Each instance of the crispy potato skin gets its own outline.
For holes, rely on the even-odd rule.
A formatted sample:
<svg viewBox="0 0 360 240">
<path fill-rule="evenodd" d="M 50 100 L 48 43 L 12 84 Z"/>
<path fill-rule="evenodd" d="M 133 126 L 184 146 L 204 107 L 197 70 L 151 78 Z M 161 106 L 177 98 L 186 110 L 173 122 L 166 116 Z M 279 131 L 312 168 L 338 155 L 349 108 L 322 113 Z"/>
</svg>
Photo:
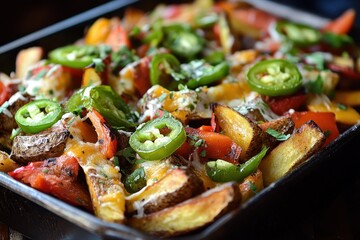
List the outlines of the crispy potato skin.
<svg viewBox="0 0 360 240">
<path fill-rule="evenodd" d="M 63 125 L 59 124 L 60 125 L 54 125 L 53 127 L 43 131 L 36 134 L 28 135 L 19 135 L 14 138 L 13 143 L 12 150 L 10 158 L 21 164 L 27 164 L 28 162 L 39 161 L 44 160 L 48 158 L 60 156 L 64 151 L 65 146 L 70 133 Z"/>
<path fill-rule="evenodd" d="M 226 213 L 238 207 L 241 202 L 241 195 L 239 189 L 239 185 L 236 183 L 226 183 L 209 190 L 198 196 L 190 199 L 172 207 L 166 208 L 160 211 L 141 217 L 134 217 L 129 219 L 128 224 L 133 227 L 153 235 L 161 237 L 172 237 L 187 233 L 203 227 L 213 222 Z"/>
<path fill-rule="evenodd" d="M 201 179 L 189 169 L 185 168 L 175 168 L 170 171 L 166 176 L 153 184 L 146 187 L 140 192 L 133 194 L 128 197 L 126 202 L 127 212 L 130 214 L 136 213 L 136 205 L 142 205 L 142 209 L 143 213 L 148 214 L 159 211 L 168 207 L 175 205 L 195 196 L 200 194 L 205 191 L 204 185 Z"/>
<path fill-rule="evenodd" d="M 265 131 L 270 128 L 275 130 L 283 134 L 290 134 L 293 132 L 295 125 L 291 117 L 285 116 L 286 117 L 281 117 L 277 119 L 259 124 L 259 127 Z"/>
<path fill-rule="evenodd" d="M 242 151 L 240 155 L 240 161 L 244 162 L 256 154 L 260 151 L 263 143 L 264 131 L 255 123 L 245 116 L 239 113 L 233 109 L 227 106 L 217 103 L 213 105 L 213 110 L 216 117 L 217 122 L 222 130 L 224 131 L 225 135 L 229 136 L 232 140 L 242 148 Z"/>
<path fill-rule="evenodd" d="M 281 143 L 275 148 L 264 158 L 260 164 L 259 168 L 263 173 L 264 181 L 264 185 L 267 186 L 281 178 L 290 172 L 320 149 L 326 139 L 324 134 L 314 121 L 310 120 L 310 121 L 306 123 L 300 128 L 287 140 Z"/>
<path fill-rule="evenodd" d="M 259 124 L 259 126 L 264 132 L 264 145 L 268 146 L 270 151 L 274 148 L 280 143 L 277 139 L 270 135 L 266 132 L 269 128 L 275 130 L 280 133 L 285 135 L 294 133 L 293 132 L 295 127 L 295 125 L 291 117 L 282 117 L 277 119 Z"/>
<path fill-rule="evenodd" d="M 21 96 L 23 97 L 18 99 L 6 109 L 11 113 L 12 117 L 7 115 L 3 112 L 0 113 L 0 133 L 11 134 L 12 129 L 14 129 L 18 128 L 18 126 L 15 120 L 14 116 L 18 109 L 20 108 L 27 103 L 31 101 L 31 99 L 30 95 L 25 94 Z"/>
</svg>

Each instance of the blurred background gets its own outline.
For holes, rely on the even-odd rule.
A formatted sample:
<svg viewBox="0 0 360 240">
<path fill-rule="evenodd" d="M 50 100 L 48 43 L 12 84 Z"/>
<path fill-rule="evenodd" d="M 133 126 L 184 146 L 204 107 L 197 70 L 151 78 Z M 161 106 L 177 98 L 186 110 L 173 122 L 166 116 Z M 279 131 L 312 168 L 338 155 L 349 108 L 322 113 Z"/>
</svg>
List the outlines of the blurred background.
<svg viewBox="0 0 360 240">
<path fill-rule="evenodd" d="M 110 1 L 103 0 L 86 0 L 64 1 L 55 0 L 53 1 L 39 0 L 35 1 L 14 0 L 6 2 L 7 8 L 2 7 L 3 11 L 0 15 L 0 27 L 1 31 L 0 38 L 0 46 L 4 44 L 43 28 L 62 20 L 63 20 L 102 4 Z"/>
<path fill-rule="evenodd" d="M 298 9 L 301 9 L 325 17 L 332 19 L 336 18 L 338 16 L 346 10 L 350 8 L 354 8 L 360 13 L 360 1 L 356 0 L 303 0 L 299 1 L 295 0 L 270 0 L 272 1 L 286 5 L 292 6 Z M 359 25 L 360 23 L 360 16 L 359 14 L 356 19 L 356 24 Z"/>
<path fill-rule="evenodd" d="M 1 30 L 0 39 L 0 46 L 35 31 L 65 19 L 92 8 L 110 1 L 111 0 L 86 0 L 64 1 L 55 0 L 53 1 L 39 0 L 35 1 L 13 0 L 6 3 L 8 7 L 3 9 L 0 15 L 0 26 Z M 360 14 L 360 1 L 356 0 L 304 0 L 300 1 L 294 0 L 270 0 L 272 1 L 302 9 L 328 18 L 334 18 L 338 16 L 347 9 L 352 8 L 357 9 Z M 360 15 L 359 13 L 356 19 L 356 24 L 360 26 Z M 176 3 L 176 0 L 166 1 Z M 147 0 L 139 0 L 144 2 Z"/>
</svg>

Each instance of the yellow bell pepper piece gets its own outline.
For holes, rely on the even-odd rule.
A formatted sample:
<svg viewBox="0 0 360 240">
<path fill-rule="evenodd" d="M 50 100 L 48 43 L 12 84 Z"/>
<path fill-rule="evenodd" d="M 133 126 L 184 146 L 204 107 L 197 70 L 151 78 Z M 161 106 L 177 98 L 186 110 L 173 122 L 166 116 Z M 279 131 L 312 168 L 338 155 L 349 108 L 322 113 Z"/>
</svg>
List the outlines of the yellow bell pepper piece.
<svg viewBox="0 0 360 240">
<path fill-rule="evenodd" d="M 99 18 L 91 25 L 87 32 L 85 36 L 85 43 L 91 45 L 96 45 L 104 42 L 109 34 L 111 29 L 111 23 L 110 19 L 106 18 Z"/>
<path fill-rule="evenodd" d="M 82 83 L 82 87 L 85 87 L 93 85 L 101 85 L 102 82 L 100 77 L 98 73 L 96 72 L 94 68 L 87 68 L 84 73 L 83 76 Z"/>
<path fill-rule="evenodd" d="M 358 91 L 336 91 L 335 94 L 335 101 L 346 105 L 353 106 L 360 106 L 360 90 L 356 90 Z"/>
<path fill-rule="evenodd" d="M 335 115 L 336 121 L 344 124 L 353 125 L 357 124 L 360 120 L 360 115 L 355 109 L 350 106 L 346 106 L 338 103 L 334 101 L 330 102 L 332 103 L 326 104 L 316 104 L 308 105 L 308 109 L 311 111 L 316 112 L 333 112 Z"/>
<path fill-rule="evenodd" d="M 210 87 L 207 89 L 207 93 L 210 99 L 215 102 L 219 102 L 226 103 L 232 100 L 237 99 L 243 99 L 250 95 L 251 91 L 247 84 L 244 82 L 238 81 L 240 82 L 236 82 L 222 83 L 216 86 Z"/>
</svg>

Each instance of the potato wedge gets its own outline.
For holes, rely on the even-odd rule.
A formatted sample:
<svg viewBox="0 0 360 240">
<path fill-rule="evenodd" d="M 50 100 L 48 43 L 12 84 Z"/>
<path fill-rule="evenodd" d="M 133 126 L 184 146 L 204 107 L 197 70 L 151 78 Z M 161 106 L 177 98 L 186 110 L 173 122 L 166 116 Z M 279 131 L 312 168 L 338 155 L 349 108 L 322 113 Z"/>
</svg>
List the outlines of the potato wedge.
<svg viewBox="0 0 360 240">
<path fill-rule="evenodd" d="M 242 203 L 246 202 L 248 200 L 252 197 L 257 193 L 261 191 L 264 187 L 262 173 L 258 168 L 258 170 L 249 176 L 245 178 L 243 182 L 239 185 L 240 192 L 242 196 Z"/>
<path fill-rule="evenodd" d="M 84 171 L 93 206 L 95 215 L 105 221 L 110 222 L 123 223 L 125 220 L 125 192 L 124 187 L 120 179 L 119 169 L 115 167 L 113 162 L 107 159 L 96 146 L 99 146 L 92 143 L 87 143 L 75 140 L 76 139 L 69 139 L 66 146 L 65 154 L 68 154 L 77 158 L 80 165 Z"/>
<path fill-rule="evenodd" d="M 20 108 L 27 103 L 31 101 L 33 97 L 32 97 L 28 94 L 23 94 L 19 92 L 17 93 L 10 98 L 14 100 L 6 109 L 8 110 L 6 111 L 1 111 L 0 114 L 0 133 L 8 134 L 10 137 L 12 130 L 18 128 L 18 126 L 15 120 L 14 116 L 19 108 Z"/>
<path fill-rule="evenodd" d="M 267 155 L 262 161 L 259 166 L 259 169 L 262 171 L 264 180 L 264 185 L 267 186 L 281 178 L 290 172 L 300 164 L 306 160 L 312 155 L 320 149 L 326 139 L 324 134 L 314 121 L 310 120 L 310 121 L 306 123 L 300 128 L 286 141 L 282 142 Z"/>
<path fill-rule="evenodd" d="M 184 168 L 173 168 L 165 177 L 151 185 L 147 186 L 140 191 L 126 198 L 126 209 L 129 214 L 133 214 L 137 212 L 137 215 L 149 214 L 170 207 L 186 200 L 200 194 L 205 191 L 204 185 L 201 180 L 190 169 Z"/>
<path fill-rule="evenodd" d="M 9 154 L 5 153 L 7 152 L 0 151 L 0 171 L 6 173 L 14 170 L 19 167 L 21 166 L 15 162 L 11 159 L 10 158 Z"/>
<path fill-rule="evenodd" d="M 19 52 L 16 58 L 16 77 L 19 78 L 24 78 L 30 66 L 40 61 L 43 56 L 44 52 L 44 50 L 40 47 L 29 47 L 31 48 L 24 49 Z"/>
<path fill-rule="evenodd" d="M 283 117 L 281 117 L 277 119 L 259 124 L 259 127 L 265 131 L 270 128 L 275 130 L 283 134 L 288 134 L 293 132 L 295 125 L 291 117 L 287 116 Z"/>
<path fill-rule="evenodd" d="M 200 195 L 179 204 L 142 217 L 134 217 L 129 219 L 128 224 L 133 227 L 153 235 L 163 237 L 168 237 L 177 236 L 184 233 L 190 232 L 205 226 L 213 222 L 218 218 L 228 212 L 238 207 L 241 202 L 241 196 L 238 184 L 236 183 L 226 183 L 207 191 Z"/>
<path fill-rule="evenodd" d="M 232 140 L 242 148 L 242 151 L 240 155 L 240 159 L 243 163 L 245 161 L 260 151 L 263 143 L 264 132 L 257 124 L 253 122 L 248 118 L 231 108 L 227 106 L 217 103 L 213 105 L 213 109 L 217 122 L 223 131 L 225 135 L 229 136 Z"/>
<path fill-rule="evenodd" d="M 259 124 L 259 127 L 265 132 L 264 143 L 267 146 L 272 150 L 273 148 L 277 146 L 280 142 L 272 136 L 266 133 L 267 129 L 272 129 L 280 133 L 285 135 L 293 133 L 295 126 L 295 125 L 291 117 L 285 116 L 287 117 L 281 117 L 277 119 Z"/>
<path fill-rule="evenodd" d="M 63 124 L 56 124 L 48 129 L 42 131 L 38 133 L 29 135 L 19 135 L 14 138 L 10 158 L 21 164 L 26 164 L 29 162 L 39 161 L 44 160 L 48 158 L 61 156 L 63 152 L 66 145 L 66 142 L 70 135 L 70 133 Z"/>
</svg>

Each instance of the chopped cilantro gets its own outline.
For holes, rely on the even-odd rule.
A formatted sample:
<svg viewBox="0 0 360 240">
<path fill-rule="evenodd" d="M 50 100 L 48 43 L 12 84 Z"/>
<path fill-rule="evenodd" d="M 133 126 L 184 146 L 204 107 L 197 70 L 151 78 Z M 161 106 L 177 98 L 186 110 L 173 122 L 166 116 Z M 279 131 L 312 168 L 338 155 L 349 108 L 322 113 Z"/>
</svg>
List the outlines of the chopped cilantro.
<svg viewBox="0 0 360 240">
<path fill-rule="evenodd" d="M 306 63 L 307 61 L 310 65 L 311 64 L 315 65 L 317 69 L 322 70 L 324 69 L 325 65 L 325 60 L 326 62 L 325 55 L 325 54 L 321 52 L 313 52 L 315 53 L 307 54 L 305 57 Z"/>
<path fill-rule="evenodd" d="M 162 102 L 166 99 L 167 95 L 167 93 L 162 93 L 159 98 L 159 101 Z"/>
<path fill-rule="evenodd" d="M 199 157 L 206 157 L 207 153 L 205 149 L 201 151 L 199 155 L 201 156 Z"/>
<path fill-rule="evenodd" d="M 271 128 L 269 128 L 266 130 L 266 134 L 267 133 L 275 138 L 276 138 L 276 140 L 280 141 L 284 141 L 288 139 L 290 136 L 290 134 L 285 135 Z"/>
<path fill-rule="evenodd" d="M 198 140 L 192 144 L 194 147 L 199 147 L 203 145 L 204 143 L 205 145 L 205 141 L 202 139 L 200 139 Z"/>
<path fill-rule="evenodd" d="M 131 50 L 125 46 L 124 46 L 117 51 L 112 53 L 111 58 L 112 56 L 112 61 L 111 65 L 112 73 L 115 73 L 113 74 L 118 75 L 121 69 L 128 65 L 129 64 L 138 60 L 139 60 L 139 58 L 135 53 L 133 50 Z"/>
<path fill-rule="evenodd" d="M 187 105 L 187 109 L 188 108 L 191 110 L 189 111 L 193 111 L 195 108 L 194 104 L 191 104 L 191 103 Z"/>
<path fill-rule="evenodd" d="M 24 91 L 25 93 L 26 87 L 23 85 L 19 85 L 18 88 L 19 91 L 23 93 Z"/>
<path fill-rule="evenodd" d="M 21 128 L 15 128 L 17 129 L 12 129 L 11 136 L 10 135 L 10 140 L 12 140 L 22 132 Z"/>
<path fill-rule="evenodd" d="M 41 79 L 46 75 L 47 71 L 48 70 L 44 69 L 40 71 L 34 78 L 36 80 L 40 80 Z"/>
<path fill-rule="evenodd" d="M 117 156 L 114 156 L 114 160 L 113 158 L 114 162 L 114 165 L 118 167 L 120 167 L 119 160 Z"/>
<path fill-rule="evenodd" d="M 5 101 L 0 107 L 0 113 L 1 113 L 10 106 L 9 102 L 7 101 Z"/>
<path fill-rule="evenodd" d="M 337 107 L 341 110 L 347 110 L 347 106 L 343 104 L 339 103 L 338 103 Z"/>
<path fill-rule="evenodd" d="M 182 84 L 178 84 L 178 90 L 180 91 L 184 90 L 188 90 L 188 87 L 186 85 Z"/>
<path fill-rule="evenodd" d="M 234 110 L 238 112 L 243 115 L 245 115 L 249 113 L 249 111 L 247 107 L 248 106 L 242 105 L 241 106 L 235 107 L 234 106 Z"/>
<path fill-rule="evenodd" d="M 307 87 L 308 92 L 318 94 L 323 93 L 323 87 L 324 83 L 322 77 L 321 79 L 320 73 L 315 81 L 309 81 L 306 85 L 306 89 Z"/>
<path fill-rule="evenodd" d="M 100 58 L 95 58 L 94 57 L 93 62 L 95 65 L 95 71 L 98 72 L 103 72 L 105 69 L 105 64 L 104 64 L 102 59 Z"/>
<path fill-rule="evenodd" d="M 325 129 L 324 134 L 326 138 L 330 136 L 329 135 L 331 134 L 331 131 L 330 130 L 326 130 Z"/>
<path fill-rule="evenodd" d="M 140 27 L 136 26 L 130 31 L 129 35 L 130 37 L 134 37 L 138 36 L 141 32 L 141 31 Z"/>
<path fill-rule="evenodd" d="M 136 152 L 130 147 L 128 147 L 123 149 L 119 151 L 118 151 L 117 155 L 122 156 L 126 159 L 129 163 L 134 164 L 136 159 Z"/>
<path fill-rule="evenodd" d="M 258 191 L 256 187 L 253 182 L 249 181 L 248 184 L 250 188 L 254 193 L 258 193 Z"/>
</svg>

